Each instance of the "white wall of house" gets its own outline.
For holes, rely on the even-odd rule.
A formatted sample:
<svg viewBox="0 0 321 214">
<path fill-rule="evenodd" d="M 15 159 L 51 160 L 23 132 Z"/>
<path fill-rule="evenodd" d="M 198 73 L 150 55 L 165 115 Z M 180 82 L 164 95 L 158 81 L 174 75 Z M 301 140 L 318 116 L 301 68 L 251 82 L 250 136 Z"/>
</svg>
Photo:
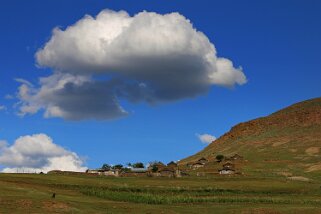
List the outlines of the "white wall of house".
<svg viewBox="0 0 321 214">
<path fill-rule="evenodd" d="M 221 170 L 220 169 L 219 174 L 234 174 L 234 171 L 232 170 Z"/>
</svg>

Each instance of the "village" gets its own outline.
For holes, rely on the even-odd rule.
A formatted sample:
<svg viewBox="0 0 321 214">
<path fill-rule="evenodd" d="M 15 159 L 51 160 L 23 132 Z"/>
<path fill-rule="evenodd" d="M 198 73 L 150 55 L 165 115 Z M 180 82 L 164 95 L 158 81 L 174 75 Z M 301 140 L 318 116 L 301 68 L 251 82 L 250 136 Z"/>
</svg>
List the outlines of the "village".
<svg viewBox="0 0 321 214">
<path fill-rule="evenodd" d="M 178 178 L 186 176 L 193 176 L 222 175 L 242 175 L 241 166 L 244 160 L 243 156 L 236 154 L 232 156 L 226 157 L 223 155 L 218 155 L 213 158 L 209 158 L 201 157 L 195 161 L 184 164 L 180 164 L 174 161 L 165 164 L 159 161 L 154 161 L 149 163 L 146 167 L 143 163 L 139 162 L 132 164 L 128 163 L 126 167 L 121 164 L 113 165 L 103 164 L 101 168 L 95 169 L 87 169 L 86 172 L 78 172 L 55 170 L 49 171 L 48 174 L 84 174 L 94 176 L 101 176 L 124 177 L 161 177 Z"/>
</svg>

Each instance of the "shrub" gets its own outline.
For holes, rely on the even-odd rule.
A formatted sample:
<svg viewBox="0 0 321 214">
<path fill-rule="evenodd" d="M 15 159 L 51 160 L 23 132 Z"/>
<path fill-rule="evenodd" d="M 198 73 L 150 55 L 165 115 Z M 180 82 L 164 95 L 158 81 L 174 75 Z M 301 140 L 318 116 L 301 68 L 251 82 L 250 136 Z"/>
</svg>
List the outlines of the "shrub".
<svg viewBox="0 0 321 214">
<path fill-rule="evenodd" d="M 103 164 L 101 168 L 104 170 L 108 170 L 112 167 L 108 164 Z"/>
<path fill-rule="evenodd" d="M 220 162 L 224 159 L 224 155 L 220 154 L 216 156 L 216 160 L 219 162 Z"/>
<path fill-rule="evenodd" d="M 140 162 L 136 162 L 138 163 L 134 163 L 132 166 L 135 168 L 144 168 L 144 164 Z"/>
</svg>

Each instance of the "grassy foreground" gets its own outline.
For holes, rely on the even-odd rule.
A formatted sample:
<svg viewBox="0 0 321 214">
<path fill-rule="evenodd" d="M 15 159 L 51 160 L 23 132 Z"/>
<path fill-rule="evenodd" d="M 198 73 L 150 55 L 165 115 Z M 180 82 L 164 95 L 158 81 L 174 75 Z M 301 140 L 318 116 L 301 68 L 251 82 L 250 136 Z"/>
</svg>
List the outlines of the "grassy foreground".
<svg viewBox="0 0 321 214">
<path fill-rule="evenodd" d="M 321 213 L 321 181 L 306 182 L 302 181 L 292 181 L 277 177 L 273 178 L 253 177 L 194 177 L 174 179 L 166 178 L 123 178 L 55 175 L 15 174 L 0 174 L 0 213 L 303 213 Z M 56 199 L 51 198 L 53 192 L 56 192 Z"/>
</svg>

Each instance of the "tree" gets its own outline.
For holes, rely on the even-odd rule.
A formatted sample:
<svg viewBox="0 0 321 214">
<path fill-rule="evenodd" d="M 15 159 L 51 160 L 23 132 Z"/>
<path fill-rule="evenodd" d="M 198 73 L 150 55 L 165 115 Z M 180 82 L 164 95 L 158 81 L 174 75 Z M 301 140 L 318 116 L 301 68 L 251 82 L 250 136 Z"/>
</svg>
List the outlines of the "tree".
<svg viewBox="0 0 321 214">
<path fill-rule="evenodd" d="M 121 171 L 126 172 L 130 172 L 131 170 L 131 169 L 126 167 L 121 169 L 123 170 Z"/>
<path fill-rule="evenodd" d="M 158 167 L 156 165 L 152 165 L 152 170 L 151 168 L 152 172 L 157 172 L 158 171 Z"/>
<path fill-rule="evenodd" d="M 155 161 L 157 160 L 150 162 L 149 163 L 150 166 L 156 165 L 160 165 L 164 164 L 160 161 Z"/>
<path fill-rule="evenodd" d="M 144 168 L 144 164 L 140 162 L 136 162 L 138 163 L 134 163 L 133 166 L 132 164 L 133 168 Z"/>
<path fill-rule="evenodd" d="M 123 165 L 121 164 L 116 164 L 118 165 L 114 165 L 113 168 L 114 169 L 122 169 L 123 167 Z"/>
<path fill-rule="evenodd" d="M 224 159 L 224 155 L 220 154 L 216 156 L 216 160 L 219 162 L 220 162 Z"/>
<path fill-rule="evenodd" d="M 110 170 L 111 166 L 108 164 L 103 164 L 101 168 L 101 169 L 106 170 Z"/>
</svg>

